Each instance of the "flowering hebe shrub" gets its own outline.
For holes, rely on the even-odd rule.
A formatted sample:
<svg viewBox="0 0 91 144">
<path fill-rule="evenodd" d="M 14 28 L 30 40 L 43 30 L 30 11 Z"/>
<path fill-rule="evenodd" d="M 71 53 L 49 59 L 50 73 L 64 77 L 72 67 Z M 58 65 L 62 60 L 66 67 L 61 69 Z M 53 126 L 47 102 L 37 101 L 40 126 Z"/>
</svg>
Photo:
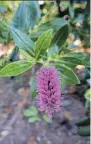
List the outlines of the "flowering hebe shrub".
<svg viewBox="0 0 91 144">
<path fill-rule="evenodd" d="M 11 56 L 14 58 L 11 58 L 10 56 L 5 59 L 1 59 L 0 62 L 0 76 L 3 77 L 7 77 L 16 76 L 26 71 L 31 68 L 34 68 L 38 62 L 43 67 L 37 72 L 37 81 L 35 80 L 36 74 L 36 73 L 33 73 L 33 77 L 31 74 L 30 85 L 31 96 L 34 98 L 37 97 L 37 105 L 40 111 L 42 111 L 48 115 L 48 116 L 52 117 L 53 113 L 60 110 L 60 105 L 61 91 L 60 82 L 62 87 L 66 85 L 73 84 L 79 84 L 80 82 L 77 76 L 74 71 L 76 66 L 79 65 L 89 66 L 88 62 L 89 62 L 88 56 L 85 54 L 81 53 L 77 53 L 71 52 L 73 51 L 68 48 L 67 40 L 70 34 L 68 21 L 64 20 L 64 18 L 56 18 L 42 25 L 39 22 L 39 26 L 37 29 L 33 29 L 35 24 L 37 23 L 40 18 L 41 14 L 37 1 L 22 1 L 19 6 L 13 19 L 12 22 L 9 27 L 10 29 L 11 34 L 15 43 L 15 46 Z M 29 122 L 33 122 L 37 120 L 39 120 L 37 108 L 33 107 L 25 111 L 24 115 L 31 118 L 29 118 Z M 17 61 L 11 62 L 11 59 L 14 60 L 16 59 L 12 56 L 18 55 L 19 53 L 23 55 L 25 59 L 17 59 Z M 59 76 L 59 75 L 57 71 L 59 71 L 61 75 L 61 82 Z M 33 33 L 33 30 L 37 32 Z M 37 91 L 36 88 L 36 83 L 37 85 Z M 22 14 L 23 12 L 24 10 L 24 14 Z M 32 34 L 30 32 L 31 30 Z M 33 78 L 34 75 L 34 80 Z"/>
<path fill-rule="evenodd" d="M 37 100 L 37 104 L 38 106 L 40 111 L 45 111 L 48 116 L 51 117 L 52 117 L 53 112 L 61 110 L 60 109 L 60 101 L 61 93 L 60 82 L 58 77 L 58 73 L 55 68 L 56 67 L 43 67 L 45 68 L 41 68 L 39 72 L 38 70 L 37 77 L 37 89 L 38 93 Z"/>
</svg>

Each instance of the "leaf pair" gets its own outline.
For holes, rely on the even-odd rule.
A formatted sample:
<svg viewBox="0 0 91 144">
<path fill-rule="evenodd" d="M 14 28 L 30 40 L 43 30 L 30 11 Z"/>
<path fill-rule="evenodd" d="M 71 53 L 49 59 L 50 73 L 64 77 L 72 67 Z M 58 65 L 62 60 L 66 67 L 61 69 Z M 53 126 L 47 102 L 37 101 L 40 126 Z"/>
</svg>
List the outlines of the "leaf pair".
<svg viewBox="0 0 91 144">
<path fill-rule="evenodd" d="M 23 60 L 22 62 L 22 60 L 15 62 L 10 63 L 3 68 L 2 68 L 0 72 L 0 76 L 14 76 L 18 75 L 32 67 L 35 62 L 35 60 L 36 58 L 37 60 L 40 56 L 41 55 L 47 50 L 50 44 L 52 35 L 52 30 L 49 30 L 46 32 L 41 36 L 39 38 L 35 45 L 35 49 L 34 47 L 34 44 L 32 40 L 25 34 L 17 29 L 13 27 L 10 29 L 12 30 L 13 38 L 15 41 L 20 50 L 20 53 L 21 51 L 26 58 L 27 56 L 27 60 Z M 34 57 L 35 54 L 35 59 L 33 57 Z M 35 50 L 35 53 L 34 51 Z"/>
<path fill-rule="evenodd" d="M 38 116 L 38 112 L 35 106 L 32 106 L 27 109 L 25 110 L 24 111 L 23 113 L 25 117 L 28 117 L 28 121 L 29 123 L 33 123 L 40 120 Z"/>
</svg>

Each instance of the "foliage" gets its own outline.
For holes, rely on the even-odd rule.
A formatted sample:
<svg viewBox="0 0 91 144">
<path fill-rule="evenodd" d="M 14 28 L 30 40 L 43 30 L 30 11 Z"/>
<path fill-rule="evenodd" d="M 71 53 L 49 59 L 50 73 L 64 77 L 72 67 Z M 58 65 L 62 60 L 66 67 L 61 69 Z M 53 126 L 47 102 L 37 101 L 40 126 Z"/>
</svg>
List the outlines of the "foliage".
<svg viewBox="0 0 91 144">
<path fill-rule="evenodd" d="M 37 4 L 34 2 L 29 2 L 27 3 L 23 1 L 24 2 L 21 2 L 16 12 L 12 22 L 9 27 L 14 41 L 15 41 L 16 45 L 19 49 L 20 53 L 24 53 L 22 54 L 24 55 L 26 60 L 20 60 L 16 62 L 11 62 L 0 70 L 0 76 L 15 76 L 25 71 L 33 66 L 37 62 L 38 62 L 44 65 L 44 64 L 51 65 L 55 65 L 57 69 L 61 72 L 62 78 L 62 85 L 65 86 L 65 84 L 74 84 L 78 83 L 79 85 L 79 81 L 75 73 L 74 74 L 74 69 L 78 64 L 82 64 L 83 65 L 88 66 L 88 59 L 86 55 L 79 53 L 73 54 L 69 49 L 69 53 L 67 54 L 66 55 L 65 49 L 67 49 L 66 45 L 66 41 L 70 32 L 69 29 L 69 25 L 67 21 L 59 18 L 57 19 L 53 19 L 54 23 L 52 23 L 50 21 L 46 23 L 42 26 L 40 30 L 43 33 L 39 35 L 36 41 L 34 41 L 30 38 L 32 37 L 28 35 L 27 32 L 25 33 L 27 22 L 30 21 L 29 27 L 28 28 L 35 25 L 37 20 L 40 18 L 40 13 L 39 6 L 34 6 Z M 31 15 L 31 21 L 27 17 L 27 20 L 25 21 L 24 17 L 27 16 L 27 12 L 30 7 L 30 15 L 35 12 L 37 16 L 33 17 Z M 58 51 L 58 52 L 54 54 L 52 53 L 50 56 L 49 54 L 50 48 L 53 52 L 56 46 Z M 72 16 L 73 11 L 71 5 L 69 8 L 71 17 L 72 17 L 73 19 L 74 15 Z M 46 30 L 45 29 L 44 27 L 47 25 L 47 27 L 45 28 L 49 29 L 43 32 L 42 29 Z M 63 24 L 58 24 L 57 20 L 58 20 Z M 25 15 L 22 15 L 22 10 L 24 10 L 24 13 Z M 33 20 L 35 19 L 34 23 L 32 25 L 32 20 Z M 50 26 L 51 29 L 50 30 L 49 28 L 49 24 Z M 16 69 L 16 72 L 14 72 L 14 69 Z M 54 33 L 54 28 L 56 28 L 55 31 Z M 17 21 L 17 25 L 16 27 L 16 23 Z M 53 28 L 52 26 L 54 24 Z M 32 3 L 31 5 L 29 4 Z M 59 53 L 61 52 L 62 54 Z"/>
<path fill-rule="evenodd" d="M 35 106 L 32 106 L 30 107 L 23 112 L 24 116 L 27 117 L 28 117 L 28 122 L 31 123 L 35 122 L 40 120 L 38 114 L 38 112 Z"/>
<path fill-rule="evenodd" d="M 74 41 L 79 38 L 83 40 L 83 37 L 86 33 L 86 40 L 90 41 L 88 40 L 89 35 L 89 30 L 86 30 L 86 32 L 83 32 L 85 28 L 84 24 L 86 19 L 87 18 L 87 24 L 89 27 L 89 16 L 87 17 L 85 13 L 77 14 L 74 12 L 76 11 L 75 6 L 70 4 L 70 3 L 64 8 L 69 10 L 68 20 L 64 17 L 59 17 L 52 14 L 50 19 L 50 15 L 49 12 L 45 13 L 43 9 L 41 7 L 41 12 L 39 5 L 37 1 L 23 1 L 21 2 L 20 2 L 17 9 L 11 22 L 8 27 L 8 20 L 6 20 L 5 17 L 3 22 L 0 15 L 0 34 L 1 42 L 6 42 L 6 43 L 12 40 L 13 39 L 15 43 L 15 47 L 12 53 L 9 57 L 8 60 L 3 63 L 3 59 L 0 60 L 0 77 L 5 77 L 16 76 L 26 71 L 31 68 L 32 68 L 37 64 L 35 63 L 39 63 L 43 66 L 55 66 L 58 71 L 59 71 L 61 78 L 61 84 L 63 88 L 65 85 L 76 84 L 80 84 L 80 82 L 76 74 L 75 73 L 75 67 L 78 65 L 84 65 L 85 67 L 89 67 L 89 60 L 88 55 L 87 55 L 83 53 L 74 53 L 70 48 L 74 46 Z M 38 114 L 35 107 L 31 107 L 23 113 L 25 116 L 29 117 L 28 121 L 31 123 L 36 121 L 39 120 Z M 36 79 L 34 75 L 33 80 L 32 78 L 30 82 L 31 92 L 31 96 L 34 97 L 36 96 Z M 54 11 L 57 11 L 56 2 L 50 3 L 52 2 L 46 2 L 46 4 L 53 13 L 53 8 L 56 7 Z M 1 12 L 1 13 L 5 13 L 6 10 L 11 11 L 13 9 L 9 6 L 5 6 L 8 8 L 2 7 Z M 19 53 L 23 55 L 24 59 L 22 60 L 14 58 L 19 54 Z M 46 116 L 42 117 L 47 121 L 49 121 Z M 70 39 L 70 35 L 74 37 L 71 41 Z M 60 7 L 63 6 L 61 2 Z M 44 17 L 46 20 L 42 21 Z M 84 45 L 86 46 L 86 42 Z M 79 24 L 79 26 L 76 25 Z"/>
<path fill-rule="evenodd" d="M 2 16 L 0 16 L 0 43 L 7 43 L 11 41 L 12 39 L 12 38 L 8 29 L 8 22 L 6 18 Z"/>
<path fill-rule="evenodd" d="M 24 110 L 23 115 L 24 113 L 24 116 L 28 118 L 28 122 L 31 123 L 33 123 L 37 121 L 41 121 L 40 120 L 37 108 L 34 106 L 30 106 L 28 109 Z M 48 116 L 44 114 L 42 117 L 43 119 L 44 120 L 49 123 L 51 122 L 51 120 Z"/>
<path fill-rule="evenodd" d="M 90 136 L 90 125 L 89 127 L 90 123 L 90 118 L 88 116 L 88 118 L 80 120 L 76 125 L 78 126 L 78 134 L 82 136 Z M 86 127 L 85 128 L 85 126 L 86 126 Z M 88 127 L 87 128 L 87 126 L 88 126 Z"/>
<path fill-rule="evenodd" d="M 85 108 L 87 108 L 87 110 L 90 106 L 91 99 L 90 95 L 91 93 L 91 89 L 89 88 L 85 93 L 85 95 L 84 96 L 86 100 L 85 104 Z"/>
<path fill-rule="evenodd" d="M 79 128 L 78 129 L 78 134 L 82 136 L 90 136 L 90 112 L 89 115 L 87 118 L 83 119 L 76 123 L 76 124 Z M 91 89 L 88 89 L 85 93 L 84 97 L 86 98 L 85 108 L 89 110 L 90 108 L 90 104 L 91 98 L 90 100 Z M 87 126 L 89 127 L 84 127 Z"/>
<path fill-rule="evenodd" d="M 30 88 L 30 94 L 32 98 L 32 99 L 36 97 L 36 77 L 37 76 L 33 75 L 29 82 Z"/>
<path fill-rule="evenodd" d="M 32 29 L 36 23 L 37 23 L 40 18 L 40 11 L 39 6 L 37 2 L 38 1 L 22 1 L 17 9 L 14 17 L 12 22 L 14 27 L 23 31 L 28 32 L 28 31 L 30 27 L 30 25 Z"/>
</svg>

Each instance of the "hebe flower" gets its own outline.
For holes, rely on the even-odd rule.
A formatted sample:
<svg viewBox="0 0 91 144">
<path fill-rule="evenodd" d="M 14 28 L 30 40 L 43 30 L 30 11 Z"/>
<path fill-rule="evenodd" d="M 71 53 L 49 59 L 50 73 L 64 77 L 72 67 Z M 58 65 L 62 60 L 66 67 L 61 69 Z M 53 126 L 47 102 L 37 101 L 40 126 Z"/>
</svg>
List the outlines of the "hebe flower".
<svg viewBox="0 0 91 144">
<path fill-rule="evenodd" d="M 58 76 L 58 72 L 56 71 L 55 67 L 46 67 L 48 68 L 44 67 L 46 68 L 41 68 L 40 71 L 37 72 L 37 89 L 38 93 L 37 100 L 37 104 L 39 108 L 40 111 L 45 111 L 45 112 L 48 116 L 52 117 L 52 115 L 55 111 L 59 111 L 60 109 L 60 99 L 61 93 L 60 84 Z"/>
</svg>

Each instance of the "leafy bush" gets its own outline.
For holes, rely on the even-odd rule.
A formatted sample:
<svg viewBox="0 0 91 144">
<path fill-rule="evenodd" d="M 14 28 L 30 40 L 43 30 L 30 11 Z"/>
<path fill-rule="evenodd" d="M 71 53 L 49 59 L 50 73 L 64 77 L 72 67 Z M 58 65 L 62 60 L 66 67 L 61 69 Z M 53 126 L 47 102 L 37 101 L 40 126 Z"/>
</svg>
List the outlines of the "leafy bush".
<svg viewBox="0 0 91 144">
<path fill-rule="evenodd" d="M 3 65 L 1 60 L 0 66 L 1 65 L 0 71 L 0 75 L 1 77 L 5 77 L 16 76 L 26 71 L 31 68 L 32 68 L 37 64 L 35 63 L 39 63 L 43 66 L 55 66 L 56 69 L 60 72 L 61 78 L 61 86 L 64 87 L 65 85 L 74 84 L 80 84 L 80 82 L 76 74 L 75 73 L 75 67 L 78 65 L 84 65 L 85 67 L 89 67 L 89 59 L 87 55 L 83 53 L 76 53 L 72 52 L 72 50 L 68 48 L 68 44 L 67 41 L 69 38 L 70 33 L 72 33 L 73 29 L 73 25 L 75 25 L 76 21 L 75 17 L 74 16 L 74 10 L 72 6 L 70 5 L 69 9 L 70 17 L 69 21 L 68 21 L 63 18 L 54 18 L 46 22 L 41 24 L 39 21 L 41 18 L 41 12 L 38 3 L 35 1 L 22 1 L 17 9 L 12 21 L 9 26 L 9 29 L 13 39 L 15 43 L 15 47 L 13 51 L 13 56 L 18 54 L 19 53 L 20 53 L 24 56 L 23 60 L 18 59 L 17 61 L 11 62 L 10 59 L 12 58 L 9 58 L 8 62 Z M 32 91 L 31 92 L 32 96 L 36 95 L 36 85 L 35 87 L 36 80 L 32 80 L 32 82 L 30 81 Z M 34 121 L 39 120 L 36 116 L 35 119 L 29 119 L 29 123 Z M 27 113 L 28 110 L 24 112 L 24 116 L 25 115 L 30 113 Z M 36 29 L 35 26 L 36 24 L 38 24 Z M 16 46 L 17 48 L 17 53 L 16 52 Z"/>
</svg>

